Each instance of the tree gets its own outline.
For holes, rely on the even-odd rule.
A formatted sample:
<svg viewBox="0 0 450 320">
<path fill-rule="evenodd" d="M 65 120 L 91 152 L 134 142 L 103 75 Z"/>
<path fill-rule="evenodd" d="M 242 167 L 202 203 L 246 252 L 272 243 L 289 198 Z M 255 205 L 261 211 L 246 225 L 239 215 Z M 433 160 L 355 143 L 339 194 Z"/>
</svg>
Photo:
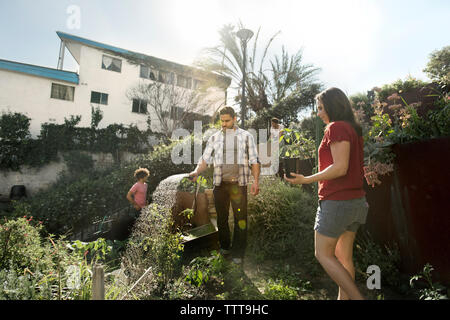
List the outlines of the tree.
<svg viewBox="0 0 450 320">
<path fill-rule="evenodd" d="M 433 51 L 430 55 L 430 59 L 426 67 L 423 71 L 428 75 L 430 79 L 439 83 L 444 87 L 449 86 L 450 84 L 450 46 L 446 46 L 441 49 Z"/>
<path fill-rule="evenodd" d="M 209 110 L 215 110 L 223 104 L 216 98 L 209 96 L 208 90 L 193 90 L 159 82 L 142 82 L 127 91 L 127 98 L 131 100 L 135 99 L 146 102 L 147 106 L 153 110 L 158 119 L 161 126 L 161 130 L 167 137 L 171 137 L 172 133 L 175 129 L 180 128 L 184 123 L 186 119 L 194 113 L 203 115 Z"/>
<path fill-rule="evenodd" d="M 235 103 L 240 103 L 241 95 L 240 91 L 244 65 L 243 56 L 243 50 L 235 34 L 237 30 L 244 28 L 241 22 L 236 27 L 230 24 L 223 26 L 219 31 L 219 40 L 220 44 L 214 47 L 204 49 L 201 54 L 194 63 L 198 67 L 210 72 L 214 72 L 232 79 L 232 89 L 236 90 L 238 94 L 235 98 Z M 261 28 L 259 28 L 255 36 L 249 41 L 253 41 L 252 53 L 246 56 L 249 58 L 246 62 L 246 73 L 248 81 L 246 81 L 246 90 L 248 98 L 248 105 L 251 110 L 259 110 L 269 106 L 268 101 L 265 96 L 266 92 L 265 82 L 257 79 L 257 76 L 263 74 L 263 70 L 268 50 L 273 40 L 280 32 L 275 33 L 266 45 L 258 65 L 256 65 L 257 46 Z"/>
<path fill-rule="evenodd" d="M 255 113 L 257 119 L 251 119 L 250 124 L 259 126 L 266 123 L 271 116 L 277 116 L 287 122 L 296 119 L 299 111 L 312 106 L 314 102 L 312 98 L 322 89 L 322 85 L 315 80 L 315 76 L 320 69 L 316 68 L 309 64 L 303 64 L 302 49 L 293 55 L 289 55 L 283 45 L 281 55 L 276 55 L 267 62 L 268 50 L 272 42 L 280 32 L 275 33 L 266 44 L 260 58 L 257 63 L 258 41 L 261 27 L 259 28 L 253 41 L 253 49 L 248 58 L 246 70 L 247 77 L 246 88 L 249 109 Z M 242 49 L 235 34 L 235 26 L 226 24 L 219 32 L 220 38 L 220 45 L 204 50 L 201 57 L 197 59 L 196 65 L 207 70 L 231 77 L 234 84 L 234 88 L 238 90 L 238 94 L 235 98 L 235 102 L 240 102 L 241 96 L 240 91 L 243 69 L 243 58 Z M 244 28 L 240 22 L 237 29 Z"/>
</svg>

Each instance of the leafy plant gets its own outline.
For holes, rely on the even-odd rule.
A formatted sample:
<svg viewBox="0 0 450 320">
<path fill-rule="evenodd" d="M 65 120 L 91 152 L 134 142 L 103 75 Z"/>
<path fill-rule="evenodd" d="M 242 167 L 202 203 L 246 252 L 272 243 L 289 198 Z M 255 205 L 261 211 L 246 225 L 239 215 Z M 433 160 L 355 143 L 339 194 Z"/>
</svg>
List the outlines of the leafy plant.
<svg viewBox="0 0 450 320">
<path fill-rule="evenodd" d="M 5 169 L 18 170 L 21 164 L 24 163 L 26 158 L 29 144 L 31 140 L 29 129 L 31 119 L 24 115 L 19 113 L 12 113 L 2 113 L 0 117 L 0 169 Z"/>
<path fill-rule="evenodd" d="M 274 281 L 273 279 L 269 279 L 265 285 L 264 290 L 264 295 L 266 299 L 273 300 L 297 300 L 297 292 L 296 288 L 293 288 L 283 282 L 283 280 L 278 280 Z"/>
<path fill-rule="evenodd" d="M 300 131 L 294 129 L 284 128 L 284 134 L 280 138 L 280 145 L 281 143 L 280 152 L 280 156 L 284 158 L 294 158 L 309 159 L 314 158 L 315 152 L 315 143 L 313 139 L 308 138 Z"/>
<path fill-rule="evenodd" d="M 366 272 L 369 265 L 378 265 L 382 271 L 383 277 L 383 283 L 384 283 L 395 288 L 401 287 L 399 266 L 400 264 L 400 255 L 398 247 L 396 244 L 389 246 L 381 246 L 376 243 L 368 232 L 359 232 L 356 236 L 354 253 L 356 274 L 366 280 L 368 276 Z"/>
<path fill-rule="evenodd" d="M 410 287 L 414 289 L 414 283 L 420 280 L 424 280 L 428 287 L 426 288 L 419 289 L 419 293 L 420 295 L 419 299 L 424 300 L 435 300 L 448 299 L 448 298 L 445 292 L 447 289 L 438 282 L 433 282 L 432 277 L 432 272 L 434 269 L 431 264 L 427 263 L 424 267 L 422 272 L 418 274 L 411 277 L 410 280 Z"/>
<path fill-rule="evenodd" d="M 193 193 L 197 192 L 197 187 L 199 193 L 203 193 L 206 189 L 210 189 L 213 187 L 212 186 L 206 178 L 202 176 L 198 176 L 198 177 L 195 182 L 187 178 L 187 177 L 182 179 L 177 187 L 177 190 L 182 191 Z"/>
<path fill-rule="evenodd" d="M 278 179 L 262 179 L 260 183 L 260 193 L 255 197 L 250 197 L 248 203 L 249 243 L 253 252 L 258 254 L 259 259 L 273 258 L 276 259 L 291 256 L 298 256 L 307 261 L 308 259 L 315 260 L 311 249 L 314 245 L 313 233 L 311 227 L 314 223 L 314 219 L 317 201 L 316 196 L 304 190 L 302 187 L 289 185 Z"/>
</svg>

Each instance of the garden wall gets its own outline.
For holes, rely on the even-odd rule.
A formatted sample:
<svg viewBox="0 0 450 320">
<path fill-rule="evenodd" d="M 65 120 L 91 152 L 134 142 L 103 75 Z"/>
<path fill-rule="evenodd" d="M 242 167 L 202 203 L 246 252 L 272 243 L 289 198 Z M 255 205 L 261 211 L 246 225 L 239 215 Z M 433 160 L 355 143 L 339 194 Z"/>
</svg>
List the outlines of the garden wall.
<svg viewBox="0 0 450 320">
<path fill-rule="evenodd" d="M 396 242 L 399 246 L 402 262 L 402 271 L 412 274 L 421 271 L 427 262 L 431 263 L 435 269 L 437 279 L 446 284 L 450 284 L 450 218 L 449 214 L 450 174 L 448 167 L 450 160 L 450 138 L 440 138 L 398 145 L 394 146 L 393 150 L 396 155 L 394 173 L 382 180 L 382 184 L 374 188 L 366 187 L 367 197 L 370 207 L 366 227 L 376 240 L 382 243 L 389 243 Z"/>
<path fill-rule="evenodd" d="M 11 187 L 15 185 L 23 185 L 26 187 L 27 195 L 31 196 L 38 191 L 46 188 L 56 181 L 62 171 L 67 169 L 66 163 L 62 160 L 55 162 L 51 162 L 38 168 L 27 166 L 21 166 L 20 171 L 0 170 L 0 198 L 9 197 Z M 91 155 L 95 168 L 105 168 L 113 165 L 115 161 L 114 156 L 110 153 L 96 153 L 82 152 Z M 125 152 L 121 152 L 119 156 L 120 158 L 120 162 L 127 162 L 138 156 L 136 154 Z M 58 152 L 58 158 L 63 159 L 62 154 Z"/>
</svg>

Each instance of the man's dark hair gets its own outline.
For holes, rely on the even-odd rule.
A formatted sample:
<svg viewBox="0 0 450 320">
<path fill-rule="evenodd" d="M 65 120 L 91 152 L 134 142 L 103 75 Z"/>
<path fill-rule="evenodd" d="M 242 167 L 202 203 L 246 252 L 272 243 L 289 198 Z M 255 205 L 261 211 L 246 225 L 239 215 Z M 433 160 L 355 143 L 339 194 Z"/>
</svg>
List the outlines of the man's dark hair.
<svg viewBox="0 0 450 320">
<path fill-rule="evenodd" d="M 223 108 L 222 108 L 219 113 L 219 115 L 223 115 L 227 114 L 231 116 L 233 119 L 236 115 L 235 110 L 231 107 L 227 106 Z"/>
</svg>

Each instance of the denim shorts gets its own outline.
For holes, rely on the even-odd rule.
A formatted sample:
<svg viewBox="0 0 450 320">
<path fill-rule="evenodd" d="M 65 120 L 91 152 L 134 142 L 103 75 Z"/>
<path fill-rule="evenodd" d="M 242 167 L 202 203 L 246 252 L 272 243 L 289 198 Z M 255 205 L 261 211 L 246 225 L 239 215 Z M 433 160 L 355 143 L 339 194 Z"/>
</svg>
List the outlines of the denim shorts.
<svg viewBox="0 0 450 320">
<path fill-rule="evenodd" d="M 365 224 L 369 207 L 365 197 L 348 200 L 320 200 L 317 211 L 314 229 L 323 235 L 334 238 L 337 238 L 346 231 L 351 231 L 356 232 L 361 224 Z"/>
</svg>

